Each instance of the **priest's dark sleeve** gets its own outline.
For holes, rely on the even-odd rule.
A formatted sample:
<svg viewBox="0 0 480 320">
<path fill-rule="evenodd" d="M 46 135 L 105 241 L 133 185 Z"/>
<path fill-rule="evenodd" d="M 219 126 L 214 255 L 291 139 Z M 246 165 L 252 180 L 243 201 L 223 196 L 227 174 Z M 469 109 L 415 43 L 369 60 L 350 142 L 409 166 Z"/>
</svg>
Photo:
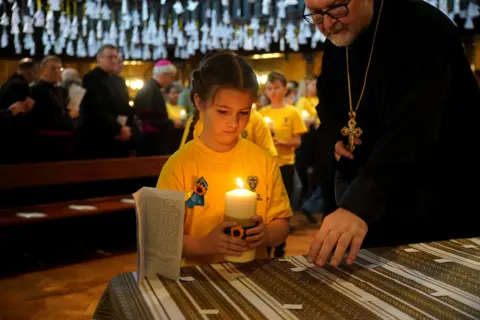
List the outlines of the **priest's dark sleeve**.
<svg viewBox="0 0 480 320">
<path fill-rule="evenodd" d="M 107 130 L 112 137 L 119 135 L 122 126 L 117 122 L 116 114 L 109 112 L 108 107 L 110 103 L 107 98 L 108 94 L 105 90 L 107 90 L 106 84 L 100 82 L 107 80 L 99 78 L 95 73 L 89 73 L 84 76 L 82 86 L 87 90 L 81 105 L 81 113 L 85 126 L 104 132 Z"/>
<path fill-rule="evenodd" d="M 461 128 L 449 128 L 447 135 L 445 130 L 449 116 L 447 106 L 457 110 L 451 113 L 453 117 L 469 117 L 458 110 L 462 107 L 461 97 L 457 94 L 452 95 L 455 87 L 463 84 L 452 83 L 452 79 L 458 79 L 463 77 L 454 77 L 452 73 L 469 68 L 458 68 L 458 64 L 465 60 L 463 49 L 458 41 L 458 46 L 452 46 L 442 53 L 429 51 L 425 54 L 413 54 L 403 62 L 403 68 L 399 69 L 394 81 L 387 84 L 384 96 L 385 112 L 380 125 L 380 131 L 368 156 L 368 160 L 357 170 L 356 176 L 338 201 L 339 206 L 359 216 L 368 223 L 376 222 L 386 211 L 388 195 L 399 188 L 418 187 L 409 181 L 412 177 L 424 177 L 425 184 L 432 180 L 426 173 L 439 166 L 438 174 L 442 174 L 440 159 L 451 157 L 451 164 L 455 163 L 459 156 L 456 151 L 461 150 L 466 143 L 453 137 L 460 136 L 457 131 Z M 464 187 L 448 185 L 448 177 L 445 177 L 445 188 L 459 188 Z M 453 95 L 457 100 L 458 106 L 450 100 Z M 451 123 L 459 123 L 456 119 Z M 455 171 L 448 168 L 448 172 Z M 462 174 L 460 167 L 458 174 Z M 342 161 L 351 161 L 343 158 Z"/>
</svg>

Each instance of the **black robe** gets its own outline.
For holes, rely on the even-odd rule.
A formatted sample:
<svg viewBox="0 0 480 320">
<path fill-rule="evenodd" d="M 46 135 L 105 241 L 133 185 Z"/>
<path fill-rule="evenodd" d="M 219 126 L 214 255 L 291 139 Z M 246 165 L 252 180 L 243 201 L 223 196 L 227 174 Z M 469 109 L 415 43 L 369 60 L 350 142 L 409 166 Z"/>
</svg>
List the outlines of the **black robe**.
<svg viewBox="0 0 480 320">
<path fill-rule="evenodd" d="M 142 156 L 165 154 L 169 153 L 169 140 L 173 127 L 173 123 L 169 118 L 164 98 L 161 90 L 161 86 L 154 79 L 150 79 L 136 95 L 134 106 L 135 110 L 141 121 L 141 139 L 139 142 L 137 153 Z"/>
<path fill-rule="evenodd" d="M 81 105 L 81 147 L 83 156 L 89 158 L 105 158 L 128 157 L 131 146 L 131 140 L 128 142 L 122 142 L 114 138 L 120 134 L 121 126 L 118 120 L 118 116 L 128 116 L 127 125 L 133 127 L 133 113 L 124 94 L 118 86 L 118 76 L 109 74 L 98 67 L 84 75 L 82 86 L 87 90 Z"/>
<path fill-rule="evenodd" d="M 477 147 L 473 114 L 480 104 L 480 92 L 462 47 L 457 28 L 442 12 L 422 0 L 385 0 L 364 97 L 357 113 L 357 121 L 363 132 L 361 139 L 364 143 L 354 151 L 354 160 L 342 159 L 338 163 L 333 159 L 334 144 L 340 140 L 349 141 L 339 133 L 347 123 L 349 108 L 345 49 L 326 42 L 321 75 L 317 84 L 320 102 L 317 111 L 322 123 L 318 130 L 317 169 L 327 205 L 330 211 L 339 206 L 357 214 L 370 226 L 364 246 L 382 246 L 449 238 L 480 235 L 478 225 L 480 209 L 472 203 L 479 175 L 472 155 Z M 375 0 L 375 14 L 371 24 L 349 48 L 353 105 L 358 101 L 372 42 L 375 24 L 381 0 Z"/>
<path fill-rule="evenodd" d="M 40 80 L 37 84 L 33 85 L 31 96 L 35 103 L 34 108 L 30 111 L 28 115 L 35 134 L 35 149 L 34 158 L 38 161 L 54 161 L 69 160 L 73 158 L 74 149 L 73 124 L 72 120 L 68 112 L 66 101 L 67 95 L 64 88 L 51 83 Z"/>
<path fill-rule="evenodd" d="M 0 87 L 0 145 L 2 149 L 2 155 L 0 158 L 0 163 L 16 163 L 28 161 L 31 154 L 30 148 L 33 135 L 27 116 L 22 113 L 13 116 L 8 109 L 13 103 L 20 101 L 25 101 L 27 97 L 30 97 L 31 91 L 30 87 L 26 79 L 21 75 L 15 73 Z"/>
</svg>

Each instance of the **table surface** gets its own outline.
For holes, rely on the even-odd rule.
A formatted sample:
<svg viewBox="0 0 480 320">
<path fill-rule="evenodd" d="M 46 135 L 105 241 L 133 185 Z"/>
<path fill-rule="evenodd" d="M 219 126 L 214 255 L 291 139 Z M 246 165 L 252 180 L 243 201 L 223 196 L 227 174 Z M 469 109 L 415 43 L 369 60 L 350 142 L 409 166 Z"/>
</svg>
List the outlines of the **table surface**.
<svg viewBox="0 0 480 320">
<path fill-rule="evenodd" d="M 145 281 L 138 287 L 136 283 L 136 273 L 128 273 L 117 276 L 108 285 L 92 319 L 301 319 L 480 319 L 480 238 L 473 238 L 418 244 L 389 248 L 361 250 L 355 263 L 351 266 L 342 265 L 337 268 L 328 266 L 321 268 L 308 264 L 304 256 L 288 257 L 282 259 L 262 260 L 244 264 L 225 263 L 182 268 L 180 281 L 172 281 L 159 277 Z"/>
</svg>

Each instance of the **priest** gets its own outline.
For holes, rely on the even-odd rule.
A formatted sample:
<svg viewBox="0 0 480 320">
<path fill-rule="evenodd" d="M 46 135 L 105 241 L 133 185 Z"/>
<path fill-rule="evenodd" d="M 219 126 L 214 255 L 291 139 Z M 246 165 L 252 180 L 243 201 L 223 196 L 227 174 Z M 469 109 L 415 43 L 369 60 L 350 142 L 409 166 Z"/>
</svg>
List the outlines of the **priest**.
<svg viewBox="0 0 480 320">
<path fill-rule="evenodd" d="M 322 72 L 317 85 L 320 101 L 317 111 L 322 123 L 318 130 L 318 151 L 317 170 L 330 214 L 326 216 L 310 248 L 308 260 L 322 266 L 328 261 L 335 267 L 341 262 L 345 252 L 349 252 L 345 262 L 352 264 L 360 247 L 379 247 L 480 235 L 478 226 L 480 211 L 473 205 L 475 186 L 469 186 L 479 180 L 478 168 L 473 162 L 472 152 L 476 151 L 476 126 L 474 114 L 480 103 L 480 92 L 461 43 L 458 29 L 446 15 L 423 0 L 305 0 L 304 18 L 319 29 L 327 38 L 323 60 Z"/>
</svg>

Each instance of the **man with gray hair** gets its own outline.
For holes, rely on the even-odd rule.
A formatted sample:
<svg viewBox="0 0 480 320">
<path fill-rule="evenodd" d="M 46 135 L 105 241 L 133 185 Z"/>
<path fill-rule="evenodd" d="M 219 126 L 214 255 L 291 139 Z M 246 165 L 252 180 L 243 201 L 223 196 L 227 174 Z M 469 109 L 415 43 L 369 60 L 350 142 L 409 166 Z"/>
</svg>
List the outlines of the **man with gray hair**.
<svg viewBox="0 0 480 320">
<path fill-rule="evenodd" d="M 322 267 L 328 260 L 334 267 L 339 266 L 347 250 L 346 263 L 352 264 L 361 246 L 369 247 L 394 246 L 413 243 L 479 236 L 480 215 L 474 203 L 477 189 L 468 185 L 479 180 L 479 170 L 474 158 L 468 155 L 477 147 L 478 130 L 473 116 L 480 103 L 480 91 L 465 54 L 457 27 L 443 12 L 422 0 L 305 0 L 304 19 L 319 29 L 327 38 L 320 77 L 317 86 L 320 102 L 316 110 L 323 124 L 318 128 L 317 167 L 327 206 L 331 213 L 326 216 L 311 246 L 308 259 Z"/>
<path fill-rule="evenodd" d="M 137 94 L 134 105 L 137 114 L 141 120 L 141 136 L 137 150 L 137 154 L 145 156 L 163 154 L 167 153 L 168 139 L 168 135 L 174 127 L 174 123 L 169 118 L 163 94 L 162 89 L 171 85 L 175 79 L 177 71 L 176 67 L 171 61 L 165 60 L 160 60 L 155 65 L 153 69 L 153 77 L 143 87 Z"/>
</svg>

